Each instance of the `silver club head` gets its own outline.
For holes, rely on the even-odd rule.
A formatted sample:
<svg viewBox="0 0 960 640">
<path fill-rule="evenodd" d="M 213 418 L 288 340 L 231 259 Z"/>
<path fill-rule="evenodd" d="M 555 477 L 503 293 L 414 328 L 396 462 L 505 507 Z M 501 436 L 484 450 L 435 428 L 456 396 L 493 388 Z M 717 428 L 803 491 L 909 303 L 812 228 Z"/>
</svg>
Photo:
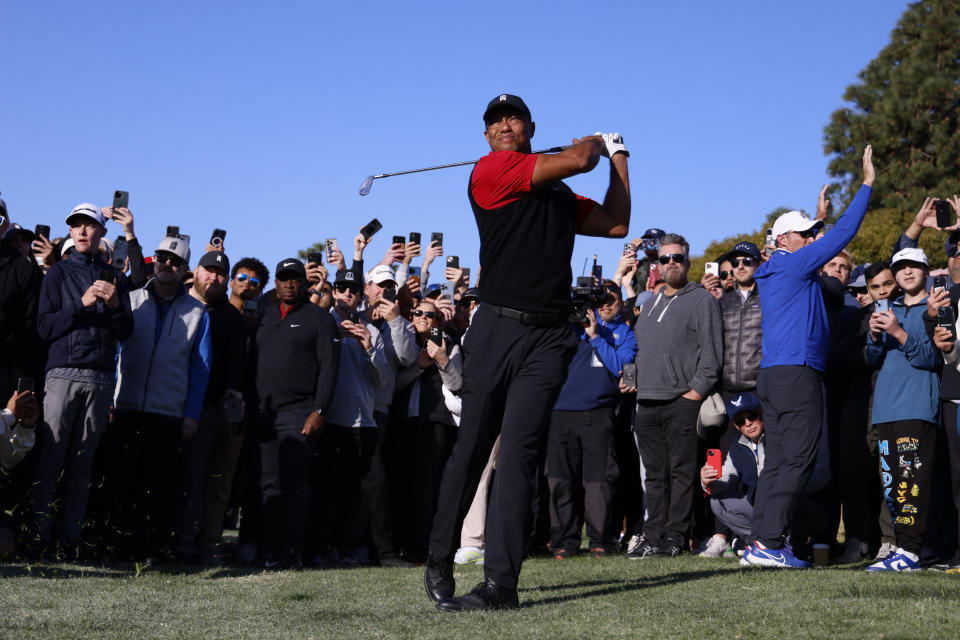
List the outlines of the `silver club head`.
<svg viewBox="0 0 960 640">
<path fill-rule="evenodd" d="M 359 193 L 361 196 L 365 196 L 369 193 L 372 186 L 374 180 L 374 176 L 370 175 L 362 183 L 359 189 Z"/>
</svg>

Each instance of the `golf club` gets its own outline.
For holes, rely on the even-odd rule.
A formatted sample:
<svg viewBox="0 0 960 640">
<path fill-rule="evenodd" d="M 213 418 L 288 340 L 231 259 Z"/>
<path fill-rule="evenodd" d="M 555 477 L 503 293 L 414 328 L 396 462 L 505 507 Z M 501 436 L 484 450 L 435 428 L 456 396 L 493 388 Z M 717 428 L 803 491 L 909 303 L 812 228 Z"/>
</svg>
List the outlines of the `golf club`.
<svg viewBox="0 0 960 640">
<path fill-rule="evenodd" d="M 368 176 L 362 183 L 359 189 L 359 194 L 364 197 L 369 193 L 374 180 L 394 176 L 454 167 L 476 164 L 477 160 L 468 161 L 429 167 L 411 170 L 380 174 Z M 559 146 L 533 152 L 534 154 L 553 153 L 559 152 L 569 148 L 570 144 L 565 146 Z"/>
</svg>

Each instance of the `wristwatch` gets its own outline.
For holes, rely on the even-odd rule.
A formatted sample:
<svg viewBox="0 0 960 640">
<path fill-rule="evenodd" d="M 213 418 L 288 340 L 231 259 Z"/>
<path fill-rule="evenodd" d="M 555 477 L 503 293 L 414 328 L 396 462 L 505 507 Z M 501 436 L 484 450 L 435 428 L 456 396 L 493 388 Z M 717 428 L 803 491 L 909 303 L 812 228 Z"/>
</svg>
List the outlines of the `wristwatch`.
<svg viewBox="0 0 960 640">
<path fill-rule="evenodd" d="M 316 408 L 315 413 L 323 417 L 325 416 L 326 410 L 324 409 L 317 409 Z"/>
</svg>

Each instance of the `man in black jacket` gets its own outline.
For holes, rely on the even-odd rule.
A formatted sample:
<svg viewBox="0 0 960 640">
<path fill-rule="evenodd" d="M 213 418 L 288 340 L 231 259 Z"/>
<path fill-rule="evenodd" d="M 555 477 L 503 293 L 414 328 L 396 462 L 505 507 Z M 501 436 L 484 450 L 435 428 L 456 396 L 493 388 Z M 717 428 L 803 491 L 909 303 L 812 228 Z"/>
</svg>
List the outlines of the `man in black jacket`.
<svg viewBox="0 0 960 640">
<path fill-rule="evenodd" d="M 190 295 L 205 304 L 210 319 L 212 352 L 211 372 L 204 400 L 198 433 L 184 442 L 185 493 L 181 498 L 178 531 L 179 554 L 186 559 L 192 559 L 199 553 L 196 544 L 200 544 L 203 561 L 214 564 L 222 563 L 220 539 L 234 472 L 244 439 L 241 429 L 243 415 L 242 392 L 243 388 L 246 340 L 244 322 L 240 312 L 227 300 L 226 289 L 230 269 L 229 258 L 221 251 L 210 251 L 201 258 L 194 272 L 195 276 Z M 198 531 L 202 537 L 197 541 Z"/>
<path fill-rule="evenodd" d="M 308 302 L 306 273 L 303 263 L 293 257 L 279 262 L 274 273 L 278 303 L 267 306 L 257 333 L 257 384 L 262 422 L 260 431 L 263 503 L 262 512 L 266 568 L 276 568 L 284 564 L 299 568 L 304 547 L 310 507 L 309 469 L 314 446 L 324 428 L 324 416 L 331 404 L 338 371 L 340 355 L 340 339 L 337 325 L 327 311 Z"/>
<path fill-rule="evenodd" d="M 33 493 L 33 517 L 31 525 L 36 538 L 27 543 L 40 553 L 53 542 L 55 515 L 52 508 L 59 476 L 64 473 L 65 495 L 61 510 L 59 540 L 65 556 L 76 556 L 80 549 L 80 527 L 85 515 L 89 495 L 91 464 L 105 425 L 115 386 L 117 343 L 128 338 L 134 329 L 127 279 L 103 260 L 98 246 L 106 231 L 104 214 L 96 205 L 82 204 L 74 208 L 66 219 L 74 247 L 70 254 L 52 267 L 42 282 L 37 325 L 40 337 L 50 342 L 46 373 L 43 422 L 40 426 L 41 447 Z"/>
</svg>

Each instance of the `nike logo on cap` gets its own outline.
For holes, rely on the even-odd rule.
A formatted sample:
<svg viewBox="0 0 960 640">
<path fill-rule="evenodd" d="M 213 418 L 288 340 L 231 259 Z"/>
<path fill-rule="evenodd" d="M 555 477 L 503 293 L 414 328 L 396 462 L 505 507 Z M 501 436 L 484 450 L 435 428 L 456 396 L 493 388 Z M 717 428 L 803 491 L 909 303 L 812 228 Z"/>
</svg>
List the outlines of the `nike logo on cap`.
<svg viewBox="0 0 960 640">
<path fill-rule="evenodd" d="M 287 266 L 291 266 L 296 263 L 292 262 L 286 262 L 282 264 L 285 268 Z"/>
</svg>

